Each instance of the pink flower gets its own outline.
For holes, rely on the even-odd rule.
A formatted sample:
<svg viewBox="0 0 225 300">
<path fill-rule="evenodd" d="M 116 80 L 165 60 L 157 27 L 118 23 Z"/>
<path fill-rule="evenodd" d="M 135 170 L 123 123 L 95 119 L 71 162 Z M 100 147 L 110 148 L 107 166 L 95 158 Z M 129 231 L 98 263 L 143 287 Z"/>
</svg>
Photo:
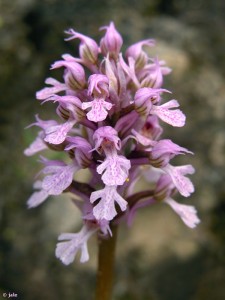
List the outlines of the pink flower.
<svg viewBox="0 0 225 300">
<path fill-rule="evenodd" d="M 48 127 L 45 131 L 46 135 L 47 136 L 43 139 L 47 142 L 51 144 L 55 144 L 57 145 L 63 143 L 67 136 L 67 135 L 71 129 L 72 129 L 76 122 L 76 120 L 69 120 L 63 124 L 55 125 Z"/>
<path fill-rule="evenodd" d="M 180 204 L 175 201 L 170 197 L 174 194 L 175 194 L 175 186 L 169 175 L 164 174 L 159 178 L 155 191 L 154 198 L 158 201 L 162 201 L 162 202 L 167 204 L 179 215 L 182 220 L 188 227 L 193 228 L 200 222 L 199 218 L 198 218 L 196 209 L 192 206 Z"/>
<path fill-rule="evenodd" d="M 179 107 L 179 103 L 175 100 L 170 100 L 170 101 L 160 106 L 152 106 L 151 113 L 152 114 L 157 116 L 162 120 L 167 123 L 175 127 L 181 127 L 185 125 L 185 122 L 186 118 L 182 111 L 178 109 L 172 110 L 170 109 L 173 108 Z"/>
<path fill-rule="evenodd" d="M 195 207 L 187 205 L 180 204 L 170 198 L 168 198 L 163 201 L 170 206 L 180 217 L 185 224 L 189 227 L 191 228 L 195 228 L 200 222 L 200 220 L 197 215 L 197 211 L 196 211 Z"/>
<path fill-rule="evenodd" d="M 108 114 L 108 112 L 107 111 L 111 109 L 113 105 L 109 102 L 105 101 L 106 97 L 110 96 L 109 95 L 109 81 L 107 77 L 107 76 L 99 74 L 94 74 L 89 77 L 88 86 L 88 93 L 89 95 L 93 95 L 94 99 L 90 102 L 86 102 L 82 103 L 82 109 L 86 110 L 87 108 L 91 108 L 91 110 L 87 113 L 87 117 L 89 121 L 99 122 L 105 120 Z"/>
<path fill-rule="evenodd" d="M 102 163 L 97 167 L 97 171 L 99 174 L 103 174 L 102 177 L 102 181 L 103 181 L 105 185 L 111 186 L 116 185 L 123 185 L 124 183 L 127 179 L 129 174 L 129 170 L 131 166 L 131 165 L 130 161 L 123 156 L 117 155 L 116 151 L 112 151 L 112 153 L 108 152 L 106 154 L 107 156 L 103 163 Z"/>
<path fill-rule="evenodd" d="M 135 106 L 135 110 L 141 115 L 147 116 L 151 113 L 153 105 L 153 104 L 157 104 L 160 102 L 161 98 L 160 94 L 163 92 L 167 92 L 170 93 L 170 91 L 163 89 L 144 88 L 140 88 L 136 93 L 134 98 Z"/>
<path fill-rule="evenodd" d="M 193 153 L 185 148 L 181 147 L 170 140 L 168 139 L 164 139 L 155 143 L 150 151 L 150 163 L 155 167 L 163 167 L 167 165 L 171 159 L 175 157 L 176 155 L 188 153 L 193 154 Z"/>
<path fill-rule="evenodd" d="M 194 187 L 190 179 L 183 175 L 189 174 L 193 174 L 195 171 L 195 170 L 192 165 L 187 165 L 174 167 L 169 164 L 168 165 L 163 168 L 163 169 L 171 178 L 171 179 L 178 190 L 184 197 L 186 197 L 190 196 L 190 194 L 194 192 Z"/>
<path fill-rule="evenodd" d="M 56 111 L 60 117 L 61 116 L 63 119 L 68 120 L 70 117 L 71 121 L 73 119 L 77 121 L 84 119 L 85 115 L 81 107 L 82 105 L 81 101 L 78 97 L 71 95 L 60 96 L 58 95 L 53 95 L 44 101 L 44 103 L 47 102 L 51 101 L 59 103 L 59 105 L 56 110 Z"/>
<path fill-rule="evenodd" d="M 96 122 L 99 122 L 105 120 L 108 114 L 108 112 L 112 107 L 113 105 L 102 98 L 97 98 L 90 102 L 86 102 L 82 103 L 82 109 L 86 110 L 87 108 L 91 108 L 91 109 L 87 114 L 87 116 L 88 120 Z"/>
<path fill-rule="evenodd" d="M 79 233 L 73 234 L 75 233 L 62 233 L 58 238 L 59 242 L 56 247 L 55 253 L 57 258 L 61 260 L 63 264 L 67 265 L 71 264 L 74 260 L 77 253 L 80 249 L 81 253 L 80 262 L 83 263 L 89 260 L 89 255 L 87 246 L 87 242 L 90 237 L 95 233 L 97 229 L 95 228 L 88 228 L 88 226 L 84 225 Z"/>
<path fill-rule="evenodd" d="M 101 190 L 96 191 L 91 194 L 90 201 L 92 203 L 96 201 L 97 199 L 101 199 L 97 205 L 93 208 L 93 213 L 96 219 L 98 220 L 103 219 L 111 221 L 117 214 L 115 207 L 115 202 L 117 203 L 122 211 L 125 211 L 127 206 L 127 202 L 120 196 L 116 190 L 116 186 L 105 186 L 105 188 Z"/>
<path fill-rule="evenodd" d="M 48 166 L 42 171 L 46 173 L 48 170 L 48 173 L 53 173 L 50 175 L 48 175 L 43 179 L 42 184 L 42 189 L 43 189 L 48 192 L 49 195 L 58 195 L 62 193 L 72 182 L 74 173 L 76 173 L 77 170 L 78 172 L 79 167 L 74 163 L 70 165 L 58 166 L 56 166 L 52 167 L 50 171 L 48 167 Z"/>
<path fill-rule="evenodd" d="M 32 194 L 27 203 L 29 208 L 35 207 L 45 201 L 49 195 L 58 195 L 62 193 L 72 182 L 74 173 L 75 173 L 80 169 L 74 161 L 71 165 L 67 165 L 63 162 L 58 160 L 48 160 L 42 157 L 42 161 L 45 165 L 44 169 L 41 172 L 44 174 L 49 174 L 41 181 L 35 181 L 34 188 L 38 190 Z"/>
<path fill-rule="evenodd" d="M 53 120 L 49 120 L 45 121 L 46 120 L 41 120 L 38 115 L 35 116 L 36 120 L 37 121 L 31 124 L 26 128 L 28 128 L 32 126 L 37 126 L 41 128 L 42 128 L 42 130 L 38 132 L 38 136 L 37 137 L 30 145 L 26 150 L 25 148 L 24 154 L 28 156 L 31 156 L 39 152 L 48 148 L 48 147 L 44 139 L 46 135 L 45 130 L 47 130 L 48 127 L 54 126 L 58 123 L 57 122 Z"/>
</svg>

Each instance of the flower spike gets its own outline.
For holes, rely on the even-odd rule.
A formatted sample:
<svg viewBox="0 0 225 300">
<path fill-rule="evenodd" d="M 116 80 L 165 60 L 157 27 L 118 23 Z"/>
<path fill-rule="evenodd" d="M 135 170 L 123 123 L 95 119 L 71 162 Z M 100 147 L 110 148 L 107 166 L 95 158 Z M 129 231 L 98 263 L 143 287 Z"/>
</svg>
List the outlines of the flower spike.
<svg viewBox="0 0 225 300">
<path fill-rule="evenodd" d="M 78 233 L 64 233 L 59 235 L 55 253 L 56 257 L 65 265 L 71 264 L 80 251 L 80 263 L 88 262 L 89 256 L 87 244 L 90 237 L 95 234 L 101 239 L 115 238 L 115 225 L 125 220 L 130 226 L 139 208 L 151 209 L 151 205 L 168 204 L 189 228 L 195 228 L 200 222 L 195 207 L 177 203 L 173 198 L 178 192 L 184 197 L 189 197 L 194 191 L 194 185 L 188 176 L 195 172 L 192 165 L 173 166 L 170 161 L 178 155 L 194 154 L 187 149 L 178 145 L 168 137 L 162 138 L 164 122 L 174 127 L 181 127 L 185 125 L 186 117 L 180 109 L 177 100 L 164 101 L 165 94 L 171 93 L 164 85 L 164 76 L 169 74 L 171 70 L 164 61 L 156 57 L 149 57 L 149 51 L 155 44 L 154 40 L 147 39 L 134 43 L 122 52 L 123 39 L 112 21 L 108 25 L 100 28 L 102 35 L 98 43 L 92 38 L 70 29 L 66 32 L 69 36 L 66 40 L 79 39 L 79 57 L 75 57 L 71 54 L 63 54 L 61 58 L 52 64 L 51 70 L 63 69 L 62 81 L 49 77 L 45 82 L 47 86 L 37 92 L 35 97 L 43 104 L 47 102 L 56 105 L 56 118 L 43 120 L 37 115 L 34 123 L 29 125 L 38 127 L 37 136 L 24 152 L 27 157 L 43 151 L 55 151 L 51 156 L 61 158 L 52 160 L 41 157 L 40 161 L 45 165 L 37 175 L 41 178 L 34 183 L 34 191 L 27 203 L 28 208 L 33 208 L 43 203 L 51 196 L 58 196 L 64 193 L 69 193 L 75 206 L 80 210 L 82 227 Z M 148 183 L 146 189 L 139 191 L 138 183 L 144 178 Z"/>
</svg>

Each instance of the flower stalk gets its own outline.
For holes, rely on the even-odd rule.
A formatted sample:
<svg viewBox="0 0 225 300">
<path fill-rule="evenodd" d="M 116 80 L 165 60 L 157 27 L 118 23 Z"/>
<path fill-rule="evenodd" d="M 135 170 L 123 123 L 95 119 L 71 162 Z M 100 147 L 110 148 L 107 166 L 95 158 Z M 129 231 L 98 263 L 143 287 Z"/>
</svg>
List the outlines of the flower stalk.
<svg viewBox="0 0 225 300">
<path fill-rule="evenodd" d="M 97 276 L 96 289 L 95 300 L 110 300 L 112 296 L 113 285 L 114 277 L 114 267 L 116 247 L 117 237 L 118 225 L 112 225 L 111 227 L 112 233 L 112 237 L 107 239 L 105 238 L 99 237 L 98 242 L 98 261 Z"/>
</svg>

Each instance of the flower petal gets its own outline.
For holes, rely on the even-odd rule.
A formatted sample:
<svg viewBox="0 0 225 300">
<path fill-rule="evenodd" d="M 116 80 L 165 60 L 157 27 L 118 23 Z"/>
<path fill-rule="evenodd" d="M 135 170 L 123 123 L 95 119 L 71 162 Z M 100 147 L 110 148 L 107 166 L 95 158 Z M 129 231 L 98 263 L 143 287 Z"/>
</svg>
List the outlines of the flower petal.
<svg viewBox="0 0 225 300">
<path fill-rule="evenodd" d="M 62 193 L 71 183 L 72 182 L 74 173 L 78 170 L 78 167 L 74 165 L 70 165 L 68 166 L 59 168 L 55 174 L 46 176 L 43 181 L 42 188 L 46 191 L 51 195 L 58 195 Z"/>
<path fill-rule="evenodd" d="M 97 220 L 101 220 L 104 219 L 109 221 L 113 219 L 117 214 L 115 207 L 115 202 L 117 202 L 120 207 L 122 211 L 125 211 L 127 206 L 127 202 L 118 194 L 116 190 L 116 186 L 105 186 L 105 188 L 99 191 L 96 191 L 92 193 L 90 198 L 91 204 L 99 198 L 101 199 L 98 204 L 94 207 L 93 212 L 94 215 Z"/>
<path fill-rule="evenodd" d="M 195 228 L 200 222 L 200 220 L 197 215 L 197 212 L 194 206 L 185 205 L 177 203 L 177 202 L 170 198 L 167 199 L 163 201 L 168 204 L 180 217 L 185 224 L 189 227 L 191 228 Z"/>
<path fill-rule="evenodd" d="M 186 118 L 180 109 L 170 110 L 170 108 L 178 107 L 179 105 L 177 101 L 175 100 L 171 100 L 165 104 L 158 106 L 153 105 L 151 110 L 151 114 L 156 115 L 162 120 L 167 123 L 175 127 L 181 127 L 185 125 L 185 122 Z"/>
<path fill-rule="evenodd" d="M 51 144 L 55 144 L 57 145 L 62 143 L 66 138 L 68 133 L 73 127 L 76 122 L 75 120 L 68 120 L 68 121 L 61 125 L 52 126 L 46 129 L 46 136 L 44 140 L 49 143 Z"/>
</svg>

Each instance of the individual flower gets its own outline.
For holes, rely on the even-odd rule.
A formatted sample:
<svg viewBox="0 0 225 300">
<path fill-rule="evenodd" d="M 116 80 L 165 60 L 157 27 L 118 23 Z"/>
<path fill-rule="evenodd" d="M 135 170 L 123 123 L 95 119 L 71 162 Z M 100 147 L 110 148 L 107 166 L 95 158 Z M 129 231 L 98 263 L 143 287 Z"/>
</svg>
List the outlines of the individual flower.
<svg viewBox="0 0 225 300">
<path fill-rule="evenodd" d="M 95 228 L 90 228 L 86 225 L 84 225 L 79 233 L 63 233 L 58 237 L 59 243 L 57 243 L 56 249 L 55 251 L 56 257 L 60 259 L 65 265 L 68 265 L 74 261 L 76 255 L 79 250 L 81 251 L 80 262 L 83 263 L 89 260 L 89 255 L 87 246 L 87 242 L 90 237 L 95 233 L 97 229 Z"/>
<path fill-rule="evenodd" d="M 89 108 L 91 108 L 91 109 L 87 114 L 88 121 L 89 120 L 95 122 L 99 122 L 105 120 L 108 114 L 107 110 L 108 111 L 112 108 L 112 104 L 108 102 L 107 102 L 102 98 L 97 98 L 90 102 L 86 102 L 82 103 L 82 108 L 85 110 Z"/>
<path fill-rule="evenodd" d="M 170 198 L 168 198 L 163 201 L 166 203 L 179 215 L 182 220 L 187 226 L 191 228 L 195 228 L 200 222 L 200 220 L 197 215 L 197 211 L 195 207 L 193 206 L 181 204 L 177 203 L 177 202 Z"/>
<path fill-rule="evenodd" d="M 193 154 L 192 152 L 183 147 L 181 147 L 170 140 L 168 139 L 164 139 L 154 143 L 154 144 L 150 151 L 150 155 L 149 156 L 151 165 L 155 167 L 165 167 L 169 162 L 169 161 L 177 155 L 182 154 L 188 153 Z"/>
<path fill-rule="evenodd" d="M 76 120 L 72 119 L 73 120 L 69 119 L 68 121 L 62 124 L 59 124 L 48 127 L 45 131 L 46 135 L 44 139 L 47 142 L 51 144 L 55 144 L 57 145 L 63 143 L 67 136 L 67 135 L 71 129 L 72 129 L 76 122 Z"/>
<path fill-rule="evenodd" d="M 102 176 L 102 180 L 104 184 L 110 186 L 119 185 L 123 185 L 124 183 L 127 179 L 129 174 L 129 170 L 131 166 L 131 165 L 130 161 L 123 156 L 117 155 L 116 151 L 111 151 L 113 152 L 106 152 L 107 154 L 106 159 L 97 167 L 97 171 L 99 174 L 103 174 Z"/>
<path fill-rule="evenodd" d="M 100 199 L 99 203 L 93 208 L 93 214 L 97 220 L 99 220 L 104 219 L 109 221 L 113 219 L 117 214 L 115 207 L 115 203 L 117 203 L 122 211 L 125 211 L 127 206 L 127 202 L 123 199 L 117 191 L 115 186 L 105 186 L 102 190 L 98 190 L 92 193 L 90 197 L 90 202 L 92 203 L 99 199 Z"/>
<path fill-rule="evenodd" d="M 196 171 L 195 170 L 192 165 L 174 166 L 173 166 L 169 164 L 168 165 L 163 168 L 163 169 L 171 178 L 171 179 L 178 190 L 184 197 L 186 197 L 190 196 L 190 194 L 194 192 L 194 186 L 190 179 L 184 175 L 188 174 L 192 174 Z"/>
<path fill-rule="evenodd" d="M 200 221 L 200 220 L 197 215 L 197 211 L 196 211 L 195 207 L 188 205 L 180 204 L 175 201 L 171 197 L 175 194 L 176 190 L 175 186 L 169 175 L 164 174 L 159 178 L 155 191 L 154 198 L 157 200 L 167 204 L 179 215 L 182 220 L 187 226 L 191 228 L 195 228 L 198 223 L 199 225 Z"/>
<path fill-rule="evenodd" d="M 166 103 L 162 105 L 155 105 L 154 103 L 158 104 L 159 100 L 160 102 L 160 97 L 159 93 L 164 92 L 169 92 L 169 91 L 162 89 L 158 89 L 140 88 L 136 93 L 134 99 L 135 105 L 135 109 L 141 116 L 145 116 L 146 117 L 150 115 L 155 115 L 165 122 L 171 125 L 176 127 L 180 127 L 184 126 L 185 122 L 185 115 L 178 109 L 173 110 L 170 108 L 174 108 L 179 107 L 179 103 L 175 100 L 171 100 Z"/>
<path fill-rule="evenodd" d="M 36 118 L 36 122 L 33 123 L 26 128 L 28 128 L 32 126 L 37 126 L 41 128 L 42 130 L 38 132 L 38 134 L 36 138 L 30 145 L 27 149 L 24 150 L 24 154 L 28 156 L 31 156 L 43 150 L 48 149 L 48 145 L 47 144 L 44 140 L 46 136 L 46 131 L 49 127 L 54 126 L 58 123 L 54 120 L 41 120 L 37 114 L 35 117 Z"/>
<path fill-rule="evenodd" d="M 88 95 L 93 95 L 94 99 L 90 102 L 86 102 L 82 103 L 82 109 L 86 110 L 87 108 L 91 108 L 91 109 L 87 114 L 87 116 L 88 120 L 92 121 L 97 122 L 105 120 L 108 114 L 108 112 L 112 107 L 113 105 L 109 102 L 105 101 L 105 100 L 109 95 L 109 81 L 107 77 L 107 76 L 99 74 L 94 74 L 89 77 Z"/>
<path fill-rule="evenodd" d="M 35 207 L 45 201 L 49 195 L 59 195 L 65 191 L 69 186 L 72 182 L 74 174 L 79 170 L 79 166 L 74 161 L 72 164 L 68 165 L 61 161 L 57 160 L 48 160 L 42 157 L 42 161 L 45 165 L 41 172 L 46 175 L 42 181 L 40 180 L 35 183 L 34 188 L 38 190 L 34 192 L 28 200 L 27 204 L 29 208 Z"/>
</svg>

